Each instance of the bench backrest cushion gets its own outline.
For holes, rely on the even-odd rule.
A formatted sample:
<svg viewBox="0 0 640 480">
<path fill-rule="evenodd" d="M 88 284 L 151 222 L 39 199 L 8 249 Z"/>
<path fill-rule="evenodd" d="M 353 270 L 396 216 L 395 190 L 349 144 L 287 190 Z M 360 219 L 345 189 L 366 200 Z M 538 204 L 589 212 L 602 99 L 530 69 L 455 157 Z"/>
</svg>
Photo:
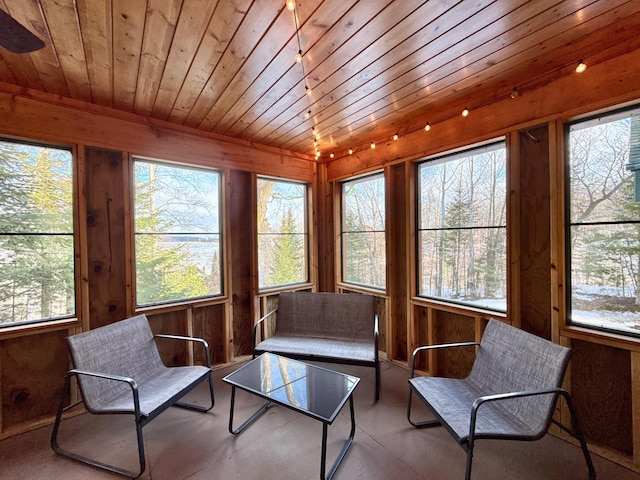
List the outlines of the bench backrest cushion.
<svg viewBox="0 0 640 480">
<path fill-rule="evenodd" d="M 553 388 L 560 387 L 571 355 L 570 349 L 554 343 L 494 319 L 490 319 L 482 339 L 480 347 L 470 374 L 467 380 L 480 388 L 481 391 L 493 394 Z M 544 395 L 528 397 L 500 402 L 500 408 L 506 408 L 514 415 L 530 427 L 532 431 L 544 432 L 548 426 L 555 403 L 556 395 Z"/>
<path fill-rule="evenodd" d="M 139 315 L 134 317 L 72 336 L 67 338 L 74 367 L 78 369 L 133 378 L 139 385 L 167 368 L 162 362 L 147 319 L 145 315 Z M 130 387 L 125 383 L 106 380 L 82 375 L 78 377 L 85 404 L 90 410 L 97 411 L 104 405 L 128 391 L 130 392 Z"/>
<path fill-rule="evenodd" d="M 375 308 L 375 299 L 372 295 L 322 292 L 282 292 L 279 296 L 275 334 L 319 337 L 333 339 L 350 339 L 374 342 Z"/>
</svg>

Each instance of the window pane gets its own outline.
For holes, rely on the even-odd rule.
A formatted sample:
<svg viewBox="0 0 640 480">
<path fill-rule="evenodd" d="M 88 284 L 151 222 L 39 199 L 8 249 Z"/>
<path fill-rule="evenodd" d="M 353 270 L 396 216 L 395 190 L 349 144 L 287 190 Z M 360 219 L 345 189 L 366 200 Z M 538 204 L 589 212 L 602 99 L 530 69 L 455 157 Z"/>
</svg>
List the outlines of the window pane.
<svg viewBox="0 0 640 480">
<path fill-rule="evenodd" d="M 572 256 L 571 283 L 571 318 L 573 322 L 599 327 L 610 328 L 640 333 L 640 309 L 637 303 L 637 270 L 640 265 L 640 224 L 590 225 L 575 226 L 571 228 Z"/>
<path fill-rule="evenodd" d="M 620 119 L 585 127 L 574 126 L 570 133 L 570 191 L 571 223 L 587 223 L 617 221 L 640 220 L 640 207 L 633 203 L 633 173 L 625 167 L 630 159 L 630 142 L 632 117 Z M 640 140 L 640 117 L 635 117 L 634 125 Z M 640 162 L 640 151 L 636 153 Z M 635 148 L 640 150 L 640 145 Z"/>
<path fill-rule="evenodd" d="M 307 278 L 307 268 L 306 235 L 292 233 L 290 234 L 264 234 L 259 236 L 259 262 L 261 267 L 260 272 L 260 288 L 306 282 Z"/>
<path fill-rule="evenodd" d="M 616 113 L 571 125 L 569 133 L 569 190 L 570 222 L 568 240 L 570 256 L 570 321 L 576 324 L 640 335 L 640 296 L 638 285 L 640 278 L 640 202 L 636 201 L 635 194 L 640 187 L 634 173 L 640 172 L 640 118 L 636 110 Z"/>
<path fill-rule="evenodd" d="M 438 298 L 500 311 L 506 311 L 506 152 L 504 144 L 499 143 L 447 156 L 423 163 L 419 167 L 418 205 L 419 295 Z"/>
<path fill-rule="evenodd" d="M 383 173 L 342 182 L 342 280 L 347 283 L 354 283 L 384 289 L 386 285 L 386 249 L 385 226 L 385 183 Z"/>
<path fill-rule="evenodd" d="M 385 249 L 385 233 L 384 232 L 367 232 L 345 233 L 343 236 L 344 240 L 343 277 L 350 282 L 370 286 L 381 288 L 385 287 L 386 270 Z"/>
<path fill-rule="evenodd" d="M 263 178 L 257 178 L 257 209 L 259 284 L 260 288 L 266 288 L 308 281 L 308 240 L 306 214 L 307 209 L 306 190 L 306 185 L 297 183 Z"/>
<path fill-rule="evenodd" d="M 75 312 L 74 254 L 73 230 L 72 155 L 66 150 L 0 141 L 0 325 L 39 321 L 72 316 Z"/>
<path fill-rule="evenodd" d="M 424 231 L 420 232 L 420 295 L 447 299 L 493 310 L 506 311 L 505 255 L 506 249 L 506 228 L 494 228 L 492 229 L 464 229 Z"/>
<path fill-rule="evenodd" d="M 222 271 L 221 238 L 219 221 L 220 213 L 220 176 L 218 172 L 188 168 L 182 168 L 151 162 L 135 160 L 135 223 L 136 289 L 137 305 L 143 305 L 220 295 L 222 291 Z"/>
</svg>

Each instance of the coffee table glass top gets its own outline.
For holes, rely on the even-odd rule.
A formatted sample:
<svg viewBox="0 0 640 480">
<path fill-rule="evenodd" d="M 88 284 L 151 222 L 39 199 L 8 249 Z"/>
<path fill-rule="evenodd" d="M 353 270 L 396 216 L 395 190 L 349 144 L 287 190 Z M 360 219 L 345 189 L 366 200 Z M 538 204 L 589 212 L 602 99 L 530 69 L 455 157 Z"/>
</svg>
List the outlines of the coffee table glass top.
<svg viewBox="0 0 640 480">
<path fill-rule="evenodd" d="M 266 399 L 294 409 L 327 423 L 332 423 L 344 404 L 350 396 L 360 380 L 359 378 L 269 353 L 264 353 L 225 377 L 224 381 L 239 388 L 256 394 Z"/>
</svg>

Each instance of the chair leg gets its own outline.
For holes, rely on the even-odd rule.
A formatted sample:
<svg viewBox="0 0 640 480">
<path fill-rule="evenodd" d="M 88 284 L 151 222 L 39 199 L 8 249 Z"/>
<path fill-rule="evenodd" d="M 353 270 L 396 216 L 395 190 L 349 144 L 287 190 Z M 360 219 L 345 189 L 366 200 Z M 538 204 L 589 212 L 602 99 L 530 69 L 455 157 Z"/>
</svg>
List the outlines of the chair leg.
<svg viewBox="0 0 640 480">
<path fill-rule="evenodd" d="M 562 392 L 564 398 L 565 398 L 571 416 L 571 420 L 573 429 L 573 433 L 580 443 L 581 447 L 588 469 L 589 480 L 596 480 L 596 473 L 585 438 L 582 430 L 570 396 L 567 392 Z M 563 425 L 559 424 L 563 429 L 568 430 Z"/>
<path fill-rule="evenodd" d="M 463 446 L 467 453 L 466 464 L 465 476 L 465 480 L 470 480 L 471 478 L 472 461 L 473 457 L 474 442 L 473 435 L 470 435 L 466 448 Z"/>
<path fill-rule="evenodd" d="M 411 420 L 411 410 L 413 389 L 410 383 L 409 385 L 409 392 L 407 412 L 407 419 L 411 425 L 417 428 L 423 428 L 427 427 L 438 426 L 442 424 L 438 419 L 419 422 L 415 422 Z"/>
<path fill-rule="evenodd" d="M 63 449 L 58 444 L 57 437 L 63 413 L 82 402 L 74 403 L 66 407 L 64 406 L 69 390 L 71 377 L 68 373 L 65 379 L 64 387 L 60 401 L 50 440 L 50 444 L 53 451 L 57 454 L 85 464 L 135 479 L 142 475 L 146 468 L 142 429 L 142 424 L 138 416 L 135 417 L 139 462 L 140 467 L 138 472 L 133 472 L 86 457 Z"/>
<path fill-rule="evenodd" d="M 380 365 L 379 361 L 376 362 L 375 371 L 375 399 L 376 403 L 379 400 L 380 396 Z"/>
<path fill-rule="evenodd" d="M 208 379 L 210 398 L 210 405 L 207 407 L 205 407 L 189 403 L 179 402 L 174 403 L 174 406 L 186 409 L 191 410 L 197 411 L 202 413 L 207 412 L 212 409 L 215 404 L 215 399 L 214 394 L 212 374 L 210 370 L 208 377 Z"/>
</svg>

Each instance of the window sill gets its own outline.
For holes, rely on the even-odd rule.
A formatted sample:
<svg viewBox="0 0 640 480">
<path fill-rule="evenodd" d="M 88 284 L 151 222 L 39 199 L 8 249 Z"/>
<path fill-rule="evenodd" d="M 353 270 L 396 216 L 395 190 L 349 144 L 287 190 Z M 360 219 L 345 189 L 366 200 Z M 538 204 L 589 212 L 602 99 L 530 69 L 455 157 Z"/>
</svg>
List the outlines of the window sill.
<svg viewBox="0 0 640 480">
<path fill-rule="evenodd" d="M 506 312 L 502 312 L 470 306 L 466 306 L 422 297 L 412 297 L 411 304 L 425 307 L 468 316 L 484 318 L 484 319 L 493 318 L 507 321 L 507 316 Z"/>
<path fill-rule="evenodd" d="M 157 314 L 167 312 L 185 310 L 192 308 L 196 308 L 227 303 L 227 296 L 218 296 L 213 297 L 195 300 L 180 301 L 172 303 L 168 303 L 153 305 L 148 305 L 135 308 L 134 313 L 137 314 Z"/>
<path fill-rule="evenodd" d="M 34 323 L 15 325 L 10 325 L 0 328 L 0 340 L 10 338 L 20 337 L 37 334 L 66 330 L 82 326 L 80 320 L 76 317 L 58 320 L 45 321 Z"/>
<path fill-rule="evenodd" d="M 311 283 L 298 283 L 296 284 L 292 284 L 280 286 L 263 288 L 258 290 L 258 297 L 262 297 L 277 294 L 281 292 L 288 291 L 313 290 L 315 287 L 315 285 Z"/>
<path fill-rule="evenodd" d="M 347 283 L 343 282 L 338 282 L 336 286 L 340 290 L 347 290 L 355 292 L 370 294 L 375 296 L 384 297 L 388 297 L 386 290 L 382 288 L 369 287 L 364 285 Z"/>
<path fill-rule="evenodd" d="M 588 328 L 571 325 L 560 328 L 560 336 L 571 339 L 594 343 L 635 352 L 640 352 L 640 339 L 622 334 L 618 334 L 610 332 L 601 331 Z"/>
</svg>

